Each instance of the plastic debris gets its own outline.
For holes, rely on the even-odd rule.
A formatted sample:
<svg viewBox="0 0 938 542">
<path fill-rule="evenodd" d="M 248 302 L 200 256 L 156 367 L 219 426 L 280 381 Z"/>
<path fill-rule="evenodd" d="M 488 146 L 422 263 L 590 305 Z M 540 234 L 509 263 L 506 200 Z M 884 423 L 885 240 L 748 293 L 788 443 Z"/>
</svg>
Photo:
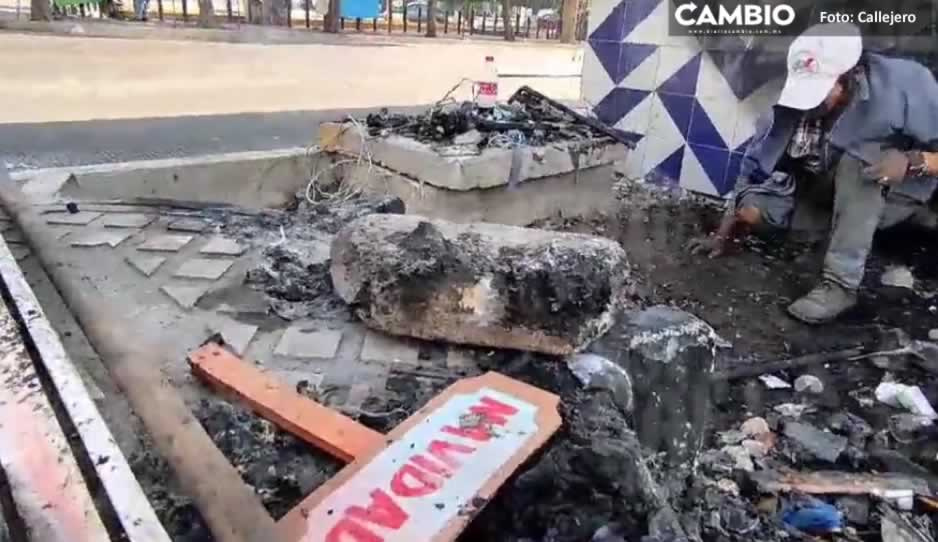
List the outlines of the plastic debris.
<svg viewBox="0 0 938 542">
<path fill-rule="evenodd" d="M 734 462 L 736 469 L 742 470 L 748 472 L 752 472 L 755 468 L 755 466 L 748 450 L 742 446 L 727 446 L 723 448 L 723 452 L 730 456 Z"/>
<path fill-rule="evenodd" d="M 792 387 L 790 383 L 780 378 L 773 375 L 762 375 L 758 377 L 768 389 L 789 389 Z"/>
<path fill-rule="evenodd" d="M 923 430 L 932 426 L 934 422 L 932 418 L 915 414 L 905 413 L 891 416 L 889 420 L 889 430 L 891 435 L 899 442 L 911 442 L 922 435 Z"/>
<path fill-rule="evenodd" d="M 914 506 L 915 495 L 913 490 L 897 489 L 885 491 L 879 495 L 883 500 L 890 503 L 900 510 L 905 511 L 911 511 Z"/>
<path fill-rule="evenodd" d="M 875 393 L 877 400 L 885 404 L 895 407 L 902 407 L 914 414 L 932 419 L 938 418 L 938 414 L 934 409 L 919 387 L 906 385 L 894 382 L 882 382 L 876 389 Z"/>
<path fill-rule="evenodd" d="M 738 496 L 740 492 L 740 488 L 736 482 L 732 480 L 724 478 L 718 481 L 716 485 L 720 490 L 731 495 Z"/>
<path fill-rule="evenodd" d="M 839 532 L 843 529 L 843 513 L 832 505 L 815 498 L 808 497 L 793 501 L 783 508 L 781 516 L 783 523 L 803 532 L 811 534 L 823 534 Z"/>
<path fill-rule="evenodd" d="M 796 392 L 803 393 L 819 394 L 823 392 L 824 386 L 821 380 L 815 376 L 806 374 L 807 375 L 802 375 L 797 378 L 794 383 L 794 388 Z"/>
<path fill-rule="evenodd" d="M 915 283 L 915 279 L 910 269 L 905 266 L 889 266 L 884 272 L 881 277 L 881 283 L 885 286 L 910 289 L 914 289 Z"/>
<path fill-rule="evenodd" d="M 847 438 L 824 431 L 805 423 L 797 422 L 787 422 L 784 431 L 785 436 L 797 443 L 818 459 L 833 463 L 838 459 L 845 449 L 848 443 Z"/>
<path fill-rule="evenodd" d="M 762 441 L 749 439 L 742 442 L 740 445 L 748 451 L 753 458 L 762 458 L 766 456 L 770 448 L 768 444 Z"/>
<path fill-rule="evenodd" d="M 754 417 L 749 419 L 740 426 L 740 431 L 746 436 L 757 436 L 766 434 L 771 432 L 771 429 L 765 419 L 760 417 Z"/>
<path fill-rule="evenodd" d="M 612 393 L 613 398 L 619 408 L 626 412 L 631 411 L 633 406 L 633 394 L 631 378 L 625 369 L 602 356 L 588 353 L 574 355 L 568 362 L 568 366 L 576 378 L 588 389 L 605 389 Z"/>
<path fill-rule="evenodd" d="M 776 412 L 780 414 L 784 417 L 793 418 L 798 418 L 806 412 L 810 407 L 809 405 L 789 403 L 785 403 L 776 406 L 772 409 Z"/>
</svg>

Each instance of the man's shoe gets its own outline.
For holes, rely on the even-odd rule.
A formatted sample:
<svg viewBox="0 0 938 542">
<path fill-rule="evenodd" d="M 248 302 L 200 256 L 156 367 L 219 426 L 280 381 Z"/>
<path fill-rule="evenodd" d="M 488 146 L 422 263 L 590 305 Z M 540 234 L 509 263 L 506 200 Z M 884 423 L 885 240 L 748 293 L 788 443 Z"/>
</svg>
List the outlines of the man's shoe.
<svg viewBox="0 0 938 542">
<path fill-rule="evenodd" d="M 796 301 L 788 307 L 788 313 L 793 317 L 803 322 L 811 324 L 820 324 L 832 321 L 846 311 L 857 304 L 857 293 L 847 289 L 829 280 L 825 280 L 805 296 Z"/>
</svg>

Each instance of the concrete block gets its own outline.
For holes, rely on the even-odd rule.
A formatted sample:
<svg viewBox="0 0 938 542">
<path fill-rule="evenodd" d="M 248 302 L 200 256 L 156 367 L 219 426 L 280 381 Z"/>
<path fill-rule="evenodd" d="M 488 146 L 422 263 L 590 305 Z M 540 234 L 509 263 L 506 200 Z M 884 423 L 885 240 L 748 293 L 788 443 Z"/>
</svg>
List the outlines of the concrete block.
<svg viewBox="0 0 938 542">
<path fill-rule="evenodd" d="M 86 231 L 75 234 L 69 238 L 70 245 L 76 247 L 94 247 L 107 245 L 113 248 L 116 247 L 125 240 L 132 236 L 134 232 L 128 231 L 101 230 L 97 231 Z"/>
<path fill-rule="evenodd" d="M 194 237 L 191 235 L 155 234 L 147 239 L 143 244 L 138 247 L 138 250 L 149 251 L 176 252 L 191 241 Z"/>
<path fill-rule="evenodd" d="M 331 277 L 335 292 L 346 302 L 354 305 L 356 315 L 369 327 L 396 335 L 460 344 L 534 351 L 557 355 L 571 355 L 605 332 L 613 322 L 614 311 L 633 283 L 624 251 L 617 242 L 601 237 L 483 223 L 459 224 L 409 215 L 374 215 L 359 218 L 342 228 L 332 244 Z"/>
<path fill-rule="evenodd" d="M 339 330 L 316 329 L 307 324 L 296 324 L 287 329 L 284 333 L 275 349 L 275 354 L 282 356 L 296 358 L 332 359 L 337 354 L 343 333 Z"/>
<path fill-rule="evenodd" d="M 613 186 L 615 180 L 612 166 L 599 166 L 581 169 L 577 172 L 545 177 L 517 185 L 513 188 L 502 186 L 481 190 L 459 191 L 440 188 L 420 183 L 384 168 L 375 165 L 369 172 L 366 165 L 352 169 L 346 178 L 349 182 L 370 192 L 393 195 L 403 200 L 408 213 L 463 223 L 484 222 L 523 226 L 538 220 L 558 216 L 582 216 L 613 211 L 616 203 Z"/>
<path fill-rule="evenodd" d="M 162 291 L 174 301 L 182 308 L 187 309 L 193 308 L 208 290 L 208 286 L 197 286 L 175 285 L 163 285 L 160 289 Z"/>
<path fill-rule="evenodd" d="M 391 336 L 380 332 L 369 330 L 365 338 L 360 359 L 367 362 L 390 362 L 416 365 L 419 361 L 419 349 L 413 340 Z"/>
<path fill-rule="evenodd" d="M 63 211 L 64 212 L 56 212 L 45 214 L 47 224 L 74 225 L 87 225 L 102 215 L 98 212 L 86 212 L 82 211 L 74 214 Z"/>
<path fill-rule="evenodd" d="M 150 224 L 156 217 L 138 213 L 113 213 L 105 215 L 99 223 L 105 227 L 118 228 L 134 228 L 138 229 L 143 228 Z"/>
<path fill-rule="evenodd" d="M 193 258 L 183 263 L 175 272 L 173 276 L 183 278 L 215 280 L 221 277 L 232 265 L 233 261 L 213 259 Z"/>
<path fill-rule="evenodd" d="M 367 139 L 366 144 L 375 162 L 391 170 L 423 183 L 451 190 L 462 191 L 506 185 L 513 158 L 513 150 L 496 148 L 485 149 L 480 153 L 452 153 L 407 137 L 392 135 Z M 585 141 L 568 144 L 556 144 L 540 147 L 528 146 L 521 148 L 520 157 L 521 165 L 519 182 L 574 172 L 580 169 L 612 164 L 625 159 L 629 150 L 622 144 Z M 337 145 L 343 153 L 358 155 L 362 145 L 362 138 L 357 129 L 345 125 L 347 129 L 339 133 L 340 140 Z"/>
<path fill-rule="evenodd" d="M 136 254 L 136 253 L 127 257 L 126 260 L 131 266 L 139 271 L 147 277 L 151 276 L 162 263 L 166 261 L 165 257 L 143 254 Z"/>
<path fill-rule="evenodd" d="M 245 248 L 236 241 L 232 239 L 223 237 L 214 237 L 204 246 L 198 251 L 202 254 L 210 255 L 239 256 L 244 253 Z"/>
</svg>

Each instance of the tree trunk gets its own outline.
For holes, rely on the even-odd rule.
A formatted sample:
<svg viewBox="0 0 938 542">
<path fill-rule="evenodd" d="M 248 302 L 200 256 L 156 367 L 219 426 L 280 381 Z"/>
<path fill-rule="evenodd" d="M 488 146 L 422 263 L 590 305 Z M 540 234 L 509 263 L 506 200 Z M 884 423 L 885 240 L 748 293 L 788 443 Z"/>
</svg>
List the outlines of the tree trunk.
<svg viewBox="0 0 938 542">
<path fill-rule="evenodd" d="M 263 5 L 263 24 L 267 25 L 282 26 L 286 26 L 287 22 L 287 15 L 286 2 L 290 0 L 264 0 Z"/>
<path fill-rule="evenodd" d="M 324 31 L 331 33 L 340 33 L 341 0 L 329 0 L 329 8 L 324 20 Z"/>
<path fill-rule="evenodd" d="M 578 0 L 563 0 L 562 4 L 561 25 L 561 32 L 560 39 L 561 43 L 565 43 L 569 44 L 574 43 L 576 35 L 577 9 L 579 4 Z"/>
<path fill-rule="evenodd" d="M 199 25 L 203 27 L 211 27 L 215 26 L 215 19 L 214 8 L 212 0 L 199 0 Z"/>
<path fill-rule="evenodd" d="M 502 0 L 503 21 L 504 27 L 504 37 L 506 41 L 514 41 L 515 39 L 514 30 L 511 21 L 511 0 Z"/>
<path fill-rule="evenodd" d="M 31 13 L 30 18 L 33 20 L 41 20 L 48 21 L 52 19 L 52 8 L 50 0 L 31 0 L 31 8 L 30 6 Z"/>
<path fill-rule="evenodd" d="M 437 37 L 437 29 L 435 16 L 437 11 L 436 0 L 427 0 L 427 28 L 426 37 Z"/>
</svg>

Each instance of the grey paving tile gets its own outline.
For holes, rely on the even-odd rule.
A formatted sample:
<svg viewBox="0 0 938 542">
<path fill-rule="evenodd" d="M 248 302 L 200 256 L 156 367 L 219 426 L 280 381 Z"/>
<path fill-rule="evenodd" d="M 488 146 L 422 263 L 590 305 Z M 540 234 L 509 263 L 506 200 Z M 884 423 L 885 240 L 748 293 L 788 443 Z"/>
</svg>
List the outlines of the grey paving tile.
<svg viewBox="0 0 938 542">
<path fill-rule="evenodd" d="M 163 285 L 160 289 L 180 306 L 185 309 L 190 309 L 196 305 L 201 297 L 208 291 L 208 286 L 167 285 Z"/>
<path fill-rule="evenodd" d="M 73 235 L 69 237 L 69 245 L 76 247 L 88 247 L 109 246 L 113 248 L 132 236 L 134 232 L 117 230 L 88 230 Z"/>
<path fill-rule="evenodd" d="M 233 239 L 222 237 L 213 237 L 200 251 L 200 253 L 208 255 L 240 256 L 246 250 L 243 246 Z"/>
<path fill-rule="evenodd" d="M 202 219 L 194 218 L 180 218 L 168 223 L 167 230 L 174 231 L 196 233 L 202 233 L 208 228 L 209 224 L 208 222 Z"/>
<path fill-rule="evenodd" d="M 232 265 L 234 261 L 225 260 L 198 258 L 193 258 L 183 263 L 174 273 L 175 277 L 198 279 L 215 280 L 221 277 Z"/>
<path fill-rule="evenodd" d="M 309 323 L 303 324 L 295 324 L 286 330 L 275 349 L 275 354 L 285 357 L 331 359 L 336 355 L 342 338 L 342 332 L 338 330 L 315 329 Z"/>
<path fill-rule="evenodd" d="M 45 215 L 46 222 L 49 224 L 74 225 L 87 225 L 102 215 L 102 213 L 96 212 L 81 211 L 77 213 L 59 212 L 49 213 Z"/>
<path fill-rule="evenodd" d="M 160 256 L 135 253 L 127 257 L 126 260 L 130 265 L 148 277 L 152 275 L 160 265 L 166 261 L 166 258 Z"/>
<path fill-rule="evenodd" d="M 155 217 L 139 213 L 111 213 L 106 215 L 98 222 L 105 227 L 116 228 L 142 228 L 152 223 Z"/>
<path fill-rule="evenodd" d="M 5 241 L 9 244 L 24 244 L 25 240 L 21 231 L 20 230 L 12 228 L 3 232 L 3 237 Z"/>
<path fill-rule="evenodd" d="M 419 358 L 419 348 L 413 340 L 399 338 L 371 330 L 366 334 L 360 357 L 362 361 L 377 362 L 391 362 L 417 365 Z"/>
<path fill-rule="evenodd" d="M 193 239 L 192 235 L 155 234 L 147 238 L 143 244 L 138 247 L 138 250 L 147 251 L 176 252 L 187 244 Z"/>
<path fill-rule="evenodd" d="M 219 325 L 215 332 L 220 333 L 226 344 L 240 357 L 244 354 L 258 330 L 258 326 L 251 325 L 231 320 Z"/>
</svg>

